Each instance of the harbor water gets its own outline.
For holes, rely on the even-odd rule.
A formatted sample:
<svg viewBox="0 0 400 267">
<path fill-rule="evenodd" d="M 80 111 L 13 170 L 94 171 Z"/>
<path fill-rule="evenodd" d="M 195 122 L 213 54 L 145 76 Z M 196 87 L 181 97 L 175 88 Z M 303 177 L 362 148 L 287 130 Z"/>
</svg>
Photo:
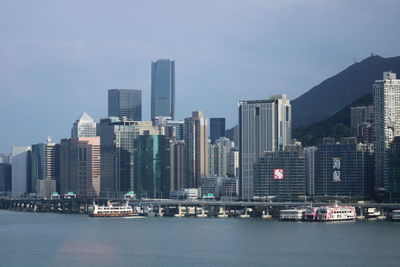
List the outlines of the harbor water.
<svg viewBox="0 0 400 267">
<path fill-rule="evenodd" d="M 142 218 L 90 218 L 86 215 L 65 215 L 61 214 L 16 212 L 0 210 L 0 266 L 129 266 L 400 266 L 400 223 L 387 221 L 366 221 L 329 223 L 313 222 L 282 222 L 274 219 L 264 220 L 260 218 L 241 219 L 152 217 Z"/>
</svg>

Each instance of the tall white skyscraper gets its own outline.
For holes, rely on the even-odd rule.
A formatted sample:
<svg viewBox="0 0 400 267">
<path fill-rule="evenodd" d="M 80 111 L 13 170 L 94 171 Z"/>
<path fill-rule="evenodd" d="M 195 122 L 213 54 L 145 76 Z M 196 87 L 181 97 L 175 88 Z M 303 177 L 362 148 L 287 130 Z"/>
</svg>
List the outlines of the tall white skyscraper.
<svg viewBox="0 0 400 267">
<path fill-rule="evenodd" d="M 85 112 L 81 114 L 81 115 L 76 121 L 73 125 L 71 132 L 71 138 L 88 137 L 95 137 L 96 135 L 96 124 L 92 118 Z"/>
<path fill-rule="evenodd" d="M 400 80 L 396 78 L 396 74 L 392 72 L 383 72 L 383 80 L 376 80 L 373 86 L 374 121 L 374 131 L 375 171 L 375 189 L 380 190 L 387 188 L 388 168 L 388 158 L 387 151 L 395 136 L 400 136 Z"/>
<path fill-rule="evenodd" d="M 251 200 L 253 196 L 253 165 L 261 155 L 266 152 L 272 152 L 280 150 L 284 150 L 286 145 L 290 144 L 291 140 L 291 109 L 290 100 L 284 95 L 275 95 L 266 100 L 242 101 L 238 102 L 239 114 L 239 151 L 240 157 L 239 161 L 240 169 L 240 187 L 241 195 L 243 200 Z"/>
</svg>

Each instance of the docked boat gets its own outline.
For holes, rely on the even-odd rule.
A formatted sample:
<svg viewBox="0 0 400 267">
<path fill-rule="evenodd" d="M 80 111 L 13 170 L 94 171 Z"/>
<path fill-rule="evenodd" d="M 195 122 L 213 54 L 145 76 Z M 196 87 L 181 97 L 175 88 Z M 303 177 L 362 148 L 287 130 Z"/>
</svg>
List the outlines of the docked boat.
<svg viewBox="0 0 400 267">
<path fill-rule="evenodd" d="M 305 213 L 304 220 L 309 221 L 315 221 L 317 218 L 318 211 L 318 207 L 311 207 L 307 209 L 306 208 Z"/>
<path fill-rule="evenodd" d="M 280 213 L 280 220 L 285 221 L 296 221 L 303 220 L 305 212 L 305 209 L 290 209 L 288 210 L 281 210 Z"/>
<path fill-rule="evenodd" d="M 392 213 L 392 220 L 396 221 L 400 221 L 400 210 L 393 210 Z"/>
<path fill-rule="evenodd" d="M 220 218 L 227 218 L 228 216 L 224 207 L 220 207 L 218 214 L 217 212 L 217 217 Z"/>
<path fill-rule="evenodd" d="M 266 219 L 272 218 L 272 217 L 269 213 L 269 211 L 265 211 L 265 209 L 262 213 L 261 218 Z"/>
<path fill-rule="evenodd" d="M 122 204 L 114 204 L 109 201 L 106 206 L 98 205 L 95 203 L 93 203 L 93 209 L 89 212 L 89 216 L 92 217 L 143 217 L 145 216 L 140 216 L 140 214 L 133 209 L 132 206 L 129 205 L 128 200 L 126 203 Z"/>
<path fill-rule="evenodd" d="M 205 212 L 204 208 L 197 208 L 196 213 L 196 217 L 202 218 L 206 218 L 207 217 L 207 213 Z"/>
<path fill-rule="evenodd" d="M 335 204 L 330 206 L 321 207 L 318 209 L 317 218 L 318 221 L 337 221 L 352 220 L 356 219 L 356 212 L 355 207 Z"/>
</svg>

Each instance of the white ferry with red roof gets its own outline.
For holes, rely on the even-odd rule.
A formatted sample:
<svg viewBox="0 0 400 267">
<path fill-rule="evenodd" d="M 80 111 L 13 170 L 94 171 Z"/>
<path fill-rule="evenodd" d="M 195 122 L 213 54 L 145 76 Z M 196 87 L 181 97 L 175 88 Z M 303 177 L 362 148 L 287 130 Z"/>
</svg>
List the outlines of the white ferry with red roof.
<svg viewBox="0 0 400 267">
<path fill-rule="evenodd" d="M 352 220 L 356 219 L 356 211 L 355 207 L 343 205 L 339 205 L 335 204 L 333 205 L 321 207 L 319 208 L 317 213 L 317 217 L 316 217 L 318 221 L 337 221 Z"/>
</svg>

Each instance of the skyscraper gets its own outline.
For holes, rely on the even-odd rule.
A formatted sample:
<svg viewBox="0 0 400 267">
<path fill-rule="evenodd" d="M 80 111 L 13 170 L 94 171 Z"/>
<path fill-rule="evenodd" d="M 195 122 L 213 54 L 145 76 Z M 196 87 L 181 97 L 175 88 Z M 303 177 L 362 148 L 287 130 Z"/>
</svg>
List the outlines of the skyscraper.
<svg viewBox="0 0 400 267">
<path fill-rule="evenodd" d="M 10 192 L 11 190 L 11 164 L 7 163 L 0 163 L 0 192 Z"/>
<path fill-rule="evenodd" d="M 101 194 L 105 197 L 115 197 L 120 196 L 129 191 L 134 191 L 134 142 L 137 137 L 147 131 L 152 135 L 156 135 L 159 134 L 158 128 L 153 126 L 151 121 L 134 121 L 122 120 L 116 117 L 112 117 L 101 120 L 98 129 L 100 138 L 101 154 Z"/>
<path fill-rule="evenodd" d="M 171 161 L 170 165 L 171 179 L 171 191 L 175 191 L 180 190 L 185 187 L 186 170 L 185 157 L 185 145 L 184 141 L 180 140 L 172 140 L 172 142 L 170 146 L 171 148 L 171 155 L 170 157 Z"/>
<path fill-rule="evenodd" d="M 70 192 L 74 192 L 79 197 L 99 197 L 100 191 L 100 137 L 78 137 L 80 138 L 62 139 L 60 145 L 60 193 L 63 194 Z"/>
<path fill-rule="evenodd" d="M 31 146 L 22 146 L 20 147 L 12 147 L 11 157 L 12 167 L 12 193 L 13 197 L 19 197 L 25 194 L 29 190 L 30 178 L 31 171 L 30 170 L 30 158 Z"/>
<path fill-rule="evenodd" d="M 276 95 L 267 100 L 243 101 L 238 102 L 239 114 L 239 151 L 240 157 L 239 161 L 240 167 L 240 186 L 241 196 L 243 200 L 250 200 L 253 195 L 253 164 L 266 152 L 274 152 L 280 150 L 284 150 L 286 145 L 290 144 L 291 138 L 291 107 L 290 102 L 285 95 Z"/>
<path fill-rule="evenodd" d="M 210 135 L 211 143 L 214 144 L 217 139 L 221 137 L 225 137 L 225 118 L 210 118 Z"/>
<path fill-rule="evenodd" d="M 168 198 L 171 187 L 170 158 L 170 139 L 162 135 L 150 135 L 147 130 L 144 134 L 136 138 L 135 142 L 135 150 L 134 159 L 135 173 L 134 186 L 136 195 L 140 198 Z"/>
<path fill-rule="evenodd" d="M 163 59 L 152 62 L 151 75 L 151 119 L 153 120 L 157 117 L 162 116 L 171 117 L 173 121 L 175 114 L 175 62 L 167 59 Z"/>
<path fill-rule="evenodd" d="M 304 148 L 304 153 L 306 169 L 306 173 L 307 195 L 313 196 L 315 193 L 315 154 L 317 150 L 317 147 L 313 146 L 308 147 Z"/>
<path fill-rule="evenodd" d="M 374 132 L 375 169 L 375 189 L 380 190 L 388 189 L 388 150 L 395 136 L 400 136 L 400 80 L 396 78 L 396 74 L 391 72 L 383 72 L 383 80 L 376 80 L 373 86 Z"/>
<path fill-rule="evenodd" d="M 59 144 L 51 143 L 40 143 L 31 146 L 31 175 L 30 192 L 42 194 L 41 195 L 46 198 L 49 198 L 52 192 L 59 192 L 60 187 L 59 183 L 60 173 L 60 158 Z"/>
<path fill-rule="evenodd" d="M 200 177 L 207 176 L 208 172 L 208 137 L 207 120 L 204 116 L 203 111 L 195 111 L 192 113 L 192 117 L 185 118 L 184 123 L 184 127 L 185 131 L 184 135 L 185 141 L 185 151 L 186 171 L 186 175 L 187 179 L 185 183 L 185 187 L 198 187 L 200 184 Z"/>
<path fill-rule="evenodd" d="M 75 122 L 71 130 L 71 138 L 88 137 L 95 137 L 96 135 L 96 124 L 92 118 L 85 112 L 81 114 L 81 115 Z"/>
<path fill-rule="evenodd" d="M 109 89 L 108 92 L 108 116 L 125 117 L 129 120 L 134 121 L 142 121 L 142 94 L 141 90 L 125 89 Z"/>
</svg>

